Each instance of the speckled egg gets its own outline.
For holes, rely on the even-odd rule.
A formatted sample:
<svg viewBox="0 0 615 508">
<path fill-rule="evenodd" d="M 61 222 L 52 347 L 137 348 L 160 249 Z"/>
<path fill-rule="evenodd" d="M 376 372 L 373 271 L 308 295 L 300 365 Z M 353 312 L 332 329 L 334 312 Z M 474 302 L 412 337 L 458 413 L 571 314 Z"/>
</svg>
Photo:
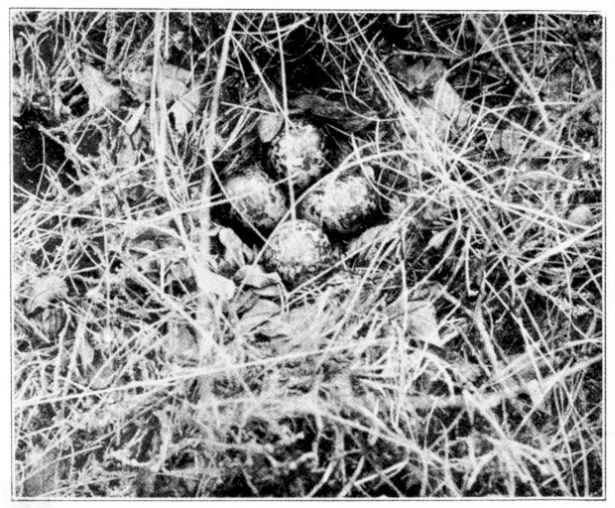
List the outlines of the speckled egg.
<svg viewBox="0 0 615 508">
<path fill-rule="evenodd" d="M 325 171 L 327 164 L 325 152 L 324 136 L 315 126 L 303 120 L 295 120 L 280 131 L 278 135 L 272 140 L 268 158 L 276 178 L 287 181 L 290 177 L 294 189 L 303 190 L 318 179 Z"/>
<path fill-rule="evenodd" d="M 368 180 L 361 174 L 345 174 L 327 177 L 305 195 L 299 204 L 298 215 L 301 218 L 322 226 L 325 231 L 344 235 L 356 233 L 368 227 L 376 214 L 378 206 L 377 194 Z"/>
<path fill-rule="evenodd" d="M 287 285 L 295 286 L 314 276 L 321 270 L 329 267 L 334 258 L 333 249 L 329 240 L 322 229 L 310 222 L 298 219 L 286 222 L 277 228 L 268 239 L 268 243 L 264 251 L 262 260 L 265 267 L 272 271 L 276 271 Z"/>
<path fill-rule="evenodd" d="M 222 182 L 231 205 L 231 215 L 233 219 L 246 225 L 255 227 L 260 230 L 272 230 L 282 218 L 287 210 L 285 196 L 279 187 L 259 166 L 248 166 L 234 171 Z"/>
</svg>

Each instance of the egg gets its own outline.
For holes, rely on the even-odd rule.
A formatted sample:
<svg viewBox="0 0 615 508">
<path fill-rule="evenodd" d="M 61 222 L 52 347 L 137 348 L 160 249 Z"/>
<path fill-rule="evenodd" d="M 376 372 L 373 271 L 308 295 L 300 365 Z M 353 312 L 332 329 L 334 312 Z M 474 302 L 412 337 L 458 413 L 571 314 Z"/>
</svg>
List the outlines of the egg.
<svg viewBox="0 0 615 508">
<path fill-rule="evenodd" d="M 223 185 L 231 206 L 231 217 L 235 220 L 249 226 L 268 231 L 275 227 L 287 211 L 286 200 L 283 192 L 275 183 L 272 178 L 268 175 L 258 166 L 247 166 L 234 171 L 224 179 Z"/>
<path fill-rule="evenodd" d="M 280 131 L 271 142 L 268 157 L 275 177 L 280 180 L 291 181 L 294 190 L 303 190 L 318 179 L 325 171 L 327 164 L 325 150 L 324 136 L 315 126 L 303 120 L 295 120 Z"/>
<path fill-rule="evenodd" d="M 277 272 L 287 285 L 296 286 L 314 276 L 324 268 L 330 267 L 334 257 L 332 246 L 328 238 L 321 228 L 310 222 L 304 220 L 296 219 L 284 223 L 275 230 L 269 238 L 262 257 L 263 265 L 269 270 Z"/>
<path fill-rule="evenodd" d="M 320 182 L 302 198 L 298 208 L 298 216 L 323 227 L 326 232 L 346 235 L 356 233 L 368 227 L 375 216 L 378 208 L 378 201 L 376 192 L 368 180 L 361 174 L 344 174 L 327 177 Z"/>
</svg>

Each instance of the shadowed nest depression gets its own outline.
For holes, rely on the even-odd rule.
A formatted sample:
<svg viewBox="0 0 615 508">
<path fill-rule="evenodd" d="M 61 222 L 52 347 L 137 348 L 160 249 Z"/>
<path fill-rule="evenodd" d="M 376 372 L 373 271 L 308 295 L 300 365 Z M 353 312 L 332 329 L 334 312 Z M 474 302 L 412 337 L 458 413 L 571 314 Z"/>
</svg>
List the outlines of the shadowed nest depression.
<svg viewBox="0 0 615 508">
<path fill-rule="evenodd" d="M 298 497 L 599 497 L 603 495 L 603 17 L 594 14 L 214 12 L 12 10 L 11 14 L 12 130 L 13 494 L 15 498 Z"/>
</svg>

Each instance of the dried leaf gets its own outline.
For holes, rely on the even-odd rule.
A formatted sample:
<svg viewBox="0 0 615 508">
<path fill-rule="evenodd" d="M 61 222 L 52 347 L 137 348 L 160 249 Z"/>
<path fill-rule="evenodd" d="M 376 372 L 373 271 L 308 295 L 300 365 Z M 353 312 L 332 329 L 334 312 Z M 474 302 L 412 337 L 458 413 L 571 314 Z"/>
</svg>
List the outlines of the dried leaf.
<svg viewBox="0 0 615 508">
<path fill-rule="evenodd" d="M 403 55 L 394 55 L 387 60 L 386 65 L 389 71 L 398 79 L 404 83 L 409 92 L 421 92 L 426 89 L 432 88 L 438 80 L 444 76 L 446 69 L 441 60 L 433 59 L 426 65 L 422 59 L 417 61 L 409 66 L 410 59 Z"/>
<path fill-rule="evenodd" d="M 360 131 L 365 128 L 372 123 L 375 119 L 375 114 L 373 113 L 366 117 L 355 115 L 351 116 L 347 115 L 334 121 L 340 128 L 349 133 L 352 133 Z"/>
<path fill-rule="evenodd" d="M 463 104 L 463 100 L 446 79 L 442 78 L 435 85 L 431 104 L 435 111 L 443 115 L 449 119 L 454 119 L 458 114 Z"/>
<path fill-rule="evenodd" d="M 278 91 L 273 86 L 269 85 L 270 86 L 261 86 L 259 89 L 257 99 L 259 103 L 263 108 L 268 109 L 274 109 L 275 107 L 274 103 L 275 103 L 279 95 Z"/>
<path fill-rule="evenodd" d="M 197 275 L 197 279 L 201 288 L 206 294 L 218 296 L 219 297 L 226 301 L 230 300 L 233 296 L 235 292 L 236 286 L 230 279 L 214 273 L 207 268 L 203 268 Z"/>
<path fill-rule="evenodd" d="M 94 356 L 95 350 L 84 337 L 79 342 L 77 353 L 81 361 L 82 366 L 86 369 L 89 369 L 92 365 L 94 360 Z"/>
<path fill-rule="evenodd" d="M 135 166 L 139 159 L 140 151 L 136 149 L 134 144 L 130 138 L 126 137 L 118 142 L 118 149 L 116 153 L 116 162 L 119 167 L 127 168 L 131 168 Z"/>
<path fill-rule="evenodd" d="M 25 108 L 26 104 L 23 91 L 21 90 L 20 81 L 15 77 L 13 77 L 11 86 L 12 92 L 12 96 L 11 111 L 13 117 L 17 117 L 21 115 Z"/>
<path fill-rule="evenodd" d="M 121 340 L 125 338 L 125 332 L 121 329 L 109 326 L 105 326 L 98 334 L 94 335 L 94 339 L 95 339 L 98 345 L 104 348 L 109 348 L 114 344 L 118 344 Z"/>
<path fill-rule="evenodd" d="M 406 309 L 409 329 L 417 340 L 429 344 L 437 346 L 442 346 L 442 341 L 438 329 L 438 324 L 436 318 L 436 313 L 434 305 L 428 301 L 413 301 L 407 303 Z"/>
<path fill-rule="evenodd" d="M 168 64 L 162 64 L 159 69 L 160 74 L 159 79 L 159 92 L 167 103 L 180 99 L 188 93 L 188 85 L 192 76 L 191 72 L 176 66 Z M 149 98 L 152 79 L 153 79 L 153 69 L 150 67 L 145 70 L 140 72 L 133 72 L 127 80 L 128 84 L 138 98 L 143 102 Z"/>
<path fill-rule="evenodd" d="M 146 108 L 145 103 L 142 103 L 132 114 L 124 126 L 125 130 L 128 135 L 132 135 L 138 126 L 142 118 Z"/>
<path fill-rule="evenodd" d="M 259 118 L 258 127 L 258 134 L 262 143 L 267 143 L 273 140 L 282 127 L 284 120 L 283 115 L 272 113 L 265 113 Z"/>
<path fill-rule="evenodd" d="M 433 87 L 445 75 L 446 69 L 442 61 L 433 58 L 426 67 L 422 60 L 407 68 L 405 75 L 407 81 L 407 85 L 410 91 L 418 90 L 419 91 Z"/>
<path fill-rule="evenodd" d="M 526 382 L 524 386 L 526 392 L 529 396 L 532 402 L 533 408 L 534 409 L 541 407 L 544 400 L 545 396 L 548 392 L 535 378 Z"/>
<path fill-rule="evenodd" d="M 314 340 L 320 341 L 322 337 L 321 330 L 327 329 L 332 325 L 331 321 L 332 311 L 323 308 L 317 304 L 305 304 L 291 309 L 285 313 L 280 313 L 274 316 L 263 326 L 259 330 L 260 334 L 273 338 L 287 337 L 292 343 L 288 345 L 293 349 L 312 349 L 315 347 Z"/>
<path fill-rule="evenodd" d="M 458 129 L 462 129 L 466 128 L 472 119 L 473 115 L 470 104 L 465 101 L 462 105 L 455 121 L 456 126 Z"/>
<path fill-rule="evenodd" d="M 427 300 L 407 300 L 402 296 L 388 306 L 387 312 L 391 318 L 398 321 L 404 321 L 413 338 L 421 342 L 437 346 L 442 346 L 443 342 L 439 334 L 435 308 L 433 304 Z"/>
<path fill-rule="evenodd" d="M 67 321 L 67 316 L 62 308 L 52 307 L 48 307 L 36 314 L 36 320 L 39 330 L 48 338 L 56 338 L 64 328 Z"/>
<path fill-rule="evenodd" d="M 452 228 L 447 228 L 434 234 L 427 244 L 426 249 L 434 249 L 438 250 L 442 248 Z"/>
<path fill-rule="evenodd" d="M 166 280 L 169 282 L 185 282 L 191 279 L 192 275 L 192 270 L 187 260 L 183 259 L 179 259 L 170 263 L 168 272 Z"/>
<path fill-rule="evenodd" d="M 169 326 L 169 330 L 166 337 L 166 345 L 164 353 L 173 358 L 183 361 L 188 361 L 192 360 L 197 361 L 199 357 L 198 345 L 196 339 L 189 326 L 181 323 L 172 322 Z"/>
<path fill-rule="evenodd" d="M 314 94 L 303 94 L 290 101 L 293 106 L 336 124 L 341 128 L 349 132 L 355 132 L 364 128 L 372 122 L 376 117 L 375 111 L 369 110 L 362 111 L 358 114 L 349 110 L 345 104 L 329 100 Z"/>
<path fill-rule="evenodd" d="M 315 115 L 327 118 L 332 118 L 338 115 L 347 113 L 346 108 L 340 103 L 329 100 L 314 94 L 302 94 L 291 101 L 293 106 Z"/>
<path fill-rule="evenodd" d="M 91 379 L 89 384 L 89 388 L 97 390 L 104 389 L 111 385 L 115 377 L 117 372 L 112 363 L 107 361 L 96 371 L 94 375 Z"/>
<path fill-rule="evenodd" d="M 26 307 L 27 313 L 33 313 L 36 309 L 46 307 L 53 299 L 66 297 L 68 293 L 68 288 L 63 278 L 55 274 L 52 274 L 40 277 L 34 282 Z"/>
<path fill-rule="evenodd" d="M 403 81 L 406 79 L 406 74 L 409 67 L 408 64 L 408 60 L 406 56 L 398 54 L 392 55 L 386 60 L 385 64 L 388 71 L 395 77 Z"/>
<path fill-rule="evenodd" d="M 510 127 L 494 133 L 491 141 L 495 148 L 501 150 L 508 155 L 515 156 L 522 154 L 527 147 L 526 136 L 520 130 Z"/>
<path fill-rule="evenodd" d="M 260 297 L 273 298 L 279 298 L 283 296 L 285 292 L 285 289 L 283 285 L 270 285 L 262 288 L 252 288 L 252 292 L 256 295 Z"/>
<path fill-rule="evenodd" d="M 201 87 L 195 87 L 186 94 L 176 101 L 168 112 L 174 116 L 174 125 L 176 130 L 181 133 L 186 133 L 188 122 L 192 121 L 201 101 Z"/>
<path fill-rule="evenodd" d="M 362 258 L 375 256 L 377 250 L 384 247 L 385 243 L 393 243 L 400 238 L 398 232 L 394 224 L 383 224 L 369 228 L 356 238 L 350 241 L 347 251 L 350 255 L 359 254 Z"/>
<path fill-rule="evenodd" d="M 231 228 L 221 227 L 218 233 L 218 238 L 225 250 L 223 256 L 225 261 L 232 266 L 242 266 L 246 263 L 246 258 L 250 257 L 251 251 L 248 247 Z"/>
<path fill-rule="evenodd" d="M 106 80 L 103 72 L 87 64 L 83 64 L 83 69 L 79 78 L 81 85 L 88 96 L 89 106 L 89 111 L 93 113 L 106 108 L 113 110 L 119 108 L 120 89 Z"/>
<path fill-rule="evenodd" d="M 261 331 L 258 329 L 271 320 L 274 315 L 279 315 L 281 309 L 279 305 L 267 299 L 259 299 L 256 303 L 250 310 L 243 314 L 238 325 L 239 334 L 245 334 L 254 331 Z"/>
<path fill-rule="evenodd" d="M 57 461 L 59 454 L 56 448 L 48 449 L 35 444 L 28 456 L 28 462 L 30 469 L 23 483 L 23 497 L 38 497 L 54 491 L 56 488 L 56 476 L 58 465 Z"/>
<path fill-rule="evenodd" d="M 421 123 L 426 126 L 433 132 L 437 134 L 441 137 L 446 134 L 451 124 L 455 125 L 458 129 L 466 127 L 472 116 L 469 104 L 466 104 L 452 86 L 443 77 L 435 84 L 434 89 L 433 96 L 425 102 L 421 108 Z"/>
<path fill-rule="evenodd" d="M 264 272 L 260 265 L 256 264 L 249 265 L 246 265 L 240 268 L 235 275 L 235 280 L 239 283 L 246 287 L 261 289 L 273 286 L 281 286 L 282 282 L 278 273 L 270 273 Z"/>
</svg>

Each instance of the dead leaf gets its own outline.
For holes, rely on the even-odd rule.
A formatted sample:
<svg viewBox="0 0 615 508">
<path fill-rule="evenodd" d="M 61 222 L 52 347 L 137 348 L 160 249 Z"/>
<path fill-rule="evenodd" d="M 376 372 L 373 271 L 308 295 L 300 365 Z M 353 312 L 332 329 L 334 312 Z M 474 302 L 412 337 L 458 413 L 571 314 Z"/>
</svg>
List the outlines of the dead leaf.
<svg viewBox="0 0 615 508">
<path fill-rule="evenodd" d="M 260 265 L 256 264 L 249 265 L 245 265 L 238 270 L 234 277 L 236 281 L 246 287 L 261 289 L 272 286 L 281 286 L 282 284 L 280 277 L 278 273 L 270 273 L 264 272 Z"/>
<path fill-rule="evenodd" d="M 55 274 L 50 274 L 38 278 L 34 283 L 28 300 L 26 305 L 26 309 L 29 314 L 32 313 L 39 308 L 43 308 L 50 304 L 53 299 L 66 297 L 68 293 L 68 288 L 66 283 L 63 278 Z"/>
<path fill-rule="evenodd" d="M 452 86 L 442 77 L 434 86 L 434 91 L 432 97 L 424 102 L 420 109 L 422 118 L 421 123 L 426 126 L 433 132 L 441 137 L 447 133 L 451 125 L 453 125 L 458 128 L 465 128 L 468 124 L 472 116 L 469 104 L 465 103 Z"/>
<path fill-rule="evenodd" d="M 284 295 L 285 289 L 283 285 L 271 285 L 261 288 L 252 288 L 252 292 L 256 295 L 260 297 L 274 298 L 278 298 Z"/>
<path fill-rule="evenodd" d="M 125 331 L 111 326 L 106 326 L 97 334 L 93 336 L 97 344 L 104 348 L 108 348 L 115 344 L 124 339 L 129 339 L 126 335 Z"/>
<path fill-rule="evenodd" d="M 169 263 L 168 267 L 168 271 L 166 275 L 166 280 L 169 282 L 185 282 L 191 279 L 192 275 L 192 270 L 188 262 L 184 259 L 180 259 Z"/>
<path fill-rule="evenodd" d="M 368 259 L 374 256 L 378 250 L 384 248 L 385 244 L 393 244 L 399 240 L 399 235 L 394 224 L 383 224 L 369 228 L 356 238 L 350 241 L 347 250 L 348 254 L 354 255 L 358 254 L 361 259 Z"/>
<path fill-rule="evenodd" d="M 260 116 L 257 128 L 259 137 L 262 143 L 267 143 L 273 140 L 282 127 L 284 120 L 282 115 L 274 113 L 267 113 Z"/>
<path fill-rule="evenodd" d="M 182 134 L 186 132 L 188 123 L 193 120 L 201 101 L 201 87 L 195 87 L 186 94 L 176 101 L 168 112 L 173 115 L 175 129 Z"/>
<path fill-rule="evenodd" d="M 89 112 L 94 113 L 100 110 L 105 109 L 115 110 L 119 107 L 120 93 L 120 89 L 106 80 L 103 72 L 85 63 L 79 79 L 81 85 L 88 96 Z"/>
<path fill-rule="evenodd" d="M 410 59 L 404 55 L 394 55 L 387 60 L 386 65 L 389 71 L 406 86 L 409 92 L 421 92 L 434 86 L 436 82 L 444 76 L 446 69 L 441 60 L 437 59 L 431 59 L 426 66 L 424 60 L 421 59 L 409 66 Z"/>
<path fill-rule="evenodd" d="M 19 117 L 25 109 L 26 103 L 22 89 L 21 91 L 20 80 L 13 76 L 11 87 L 12 91 L 12 95 L 11 112 L 13 117 Z"/>
<path fill-rule="evenodd" d="M 188 325 L 181 323 L 171 322 L 169 326 L 169 330 L 166 337 L 166 345 L 164 353 L 173 358 L 183 361 L 188 361 L 192 360 L 197 361 L 199 357 L 199 351 L 195 336 Z"/>
<path fill-rule="evenodd" d="M 79 342 L 77 353 L 81 361 L 81 365 L 86 369 L 90 369 L 93 364 L 95 351 L 94 349 L 85 338 L 82 338 Z"/>
<path fill-rule="evenodd" d="M 128 135 L 132 135 L 138 126 L 142 118 L 146 108 L 145 103 L 142 103 L 132 114 L 124 126 L 125 130 Z"/>
<path fill-rule="evenodd" d="M 524 387 L 526 392 L 529 396 L 532 402 L 533 409 L 537 409 L 541 407 L 544 400 L 545 396 L 548 391 L 544 389 L 541 385 L 536 379 L 532 379 L 525 383 Z"/>
<path fill-rule="evenodd" d="M 449 119 L 455 119 L 462 107 L 463 101 L 459 95 L 449 83 L 443 77 L 434 85 L 434 91 L 431 103 L 435 111 L 443 115 Z"/>
<path fill-rule="evenodd" d="M 270 338 L 287 338 L 290 342 L 287 346 L 294 350 L 305 350 L 314 349 L 315 346 L 314 341 L 320 341 L 322 338 L 321 330 L 329 328 L 332 324 L 331 320 L 332 316 L 335 312 L 330 309 L 324 309 L 317 304 L 305 304 L 291 309 L 287 312 L 279 313 L 275 315 L 263 325 L 259 328 L 259 333 Z M 279 345 L 278 349 L 278 353 L 282 353 L 284 346 Z"/>
<path fill-rule="evenodd" d="M 329 100 L 314 94 L 303 94 L 290 101 L 292 105 L 305 111 L 322 117 L 331 118 L 340 114 L 346 114 L 346 108 L 340 103 Z"/>
<path fill-rule="evenodd" d="M 442 346 L 443 342 L 439 333 L 435 307 L 429 300 L 407 300 L 402 296 L 388 306 L 387 312 L 390 317 L 398 322 L 404 322 L 412 337 L 421 342 L 437 346 Z"/>
<path fill-rule="evenodd" d="M 511 127 L 509 127 L 493 133 L 491 140 L 492 145 L 497 149 L 501 149 L 505 154 L 512 156 L 516 156 L 523 153 L 527 146 L 526 137 L 521 130 Z"/>
<path fill-rule="evenodd" d="M 92 377 L 88 386 L 90 388 L 96 390 L 104 389 L 110 386 L 115 378 L 117 370 L 115 368 L 112 362 L 107 361 L 101 365 Z"/>
<path fill-rule="evenodd" d="M 437 346 L 442 346 L 442 341 L 439 333 L 435 307 L 430 301 L 413 301 L 407 303 L 406 307 L 408 328 L 416 339 L 422 342 Z"/>
<path fill-rule="evenodd" d="M 422 60 L 407 68 L 405 75 L 407 81 L 406 84 L 411 92 L 415 90 L 419 92 L 432 87 L 445 75 L 446 69 L 441 60 L 433 59 L 426 66 Z"/>
<path fill-rule="evenodd" d="M 313 115 L 327 120 L 332 123 L 349 132 L 355 132 L 364 128 L 372 122 L 377 116 L 375 112 L 366 108 L 356 112 L 349 110 L 347 105 L 343 103 L 329 100 L 314 94 L 303 94 L 290 101 L 293 106 L 308 112 Z"/>
<path fill-rule="evenodd" d="M 267 86 L 263 85 L 259 89 L 257 99 L 260 105 L 264 108 L 269 110 L 274 109 L 279 96 L 279 93 L 276 88 L 270 85 Z"/>
<path fill-rule="evenodd" d="M 254 331 L 259 331 L 259 328 L 271 320 L 273 316 L 278 315 L 281 311 L 280 306 L 271 300 L 263 299 L 259 299 L 252 308 L 242 315 L 238 325 L 239 334 L 245 334 Z"/>
<path fill-rule="evenodd" d="M 434 234 L 427 244 L 426 249 L 434 249 L 438 250 L 442 248 L 448 236 L 451 231 L 451 228 L 447 228 Z"/>
<path fill-rule="evenodd" d="M 231 228 L 221 227 L 218 233 L 218 238 L 225 250 L 223 256 L 225 261 L 232 266 L 242 266 L 246 263 L 246 258 L 250 257 L 251 251 L 248 247 Z"/>
<path fill-rule="evenodd" d="M 167 103 L 178 100 L 188 93 L 188 85 L 192 76 L 191 72 L 182 68 L 168 64 L 162 64 L 159 68 L 159 92 Z M 133 72 L 127 79 L 127 83 L 138 98 L 143 102 L 149 98 L 153 76 L 153 69 L 150 67 L 143 71 L 137 72 Z"/>
<path fill-rule="evenodd" d="M 129 137 L 124 137 L 124 139 L 119 140 L 118 147 L 116 154 L 116 163 L 118 167 L 127 168 L 131 168 L 135 166 L 139 160 L 140 152 L 139 150 L 135 148 L 135 145 Z"/>
<path fill-rule="evenodd" d="M 35 444 L 28 456 L 29 471 L 23 483 L 23 497 L 38 497 L 54 491 L 56 488 L 56 475 L 58 468 L 58 464 L 57 460 L 59 456 L 57 449 L 45 449 Z"/>
<path fill-rule="evenodd" d="M 54 307 L 48 307 L 36 314 L 36 322 L 39 329 L 47 338 L 56 338 L 64 328 L 67 321 L 67 316 L 65 312 L 62 308 Z"/>
<path fill-rule="evenodd" d="M 218 296 L 219 297 L 226 301 L 230 300 L 234 295 L 236 288 L 235 284 L 229 279 L 220 275 L 216 274 L 207 268 L 203 268 L 197 275 L 197 279 L 201 288 L 206 294 Z"/>
</svg>

